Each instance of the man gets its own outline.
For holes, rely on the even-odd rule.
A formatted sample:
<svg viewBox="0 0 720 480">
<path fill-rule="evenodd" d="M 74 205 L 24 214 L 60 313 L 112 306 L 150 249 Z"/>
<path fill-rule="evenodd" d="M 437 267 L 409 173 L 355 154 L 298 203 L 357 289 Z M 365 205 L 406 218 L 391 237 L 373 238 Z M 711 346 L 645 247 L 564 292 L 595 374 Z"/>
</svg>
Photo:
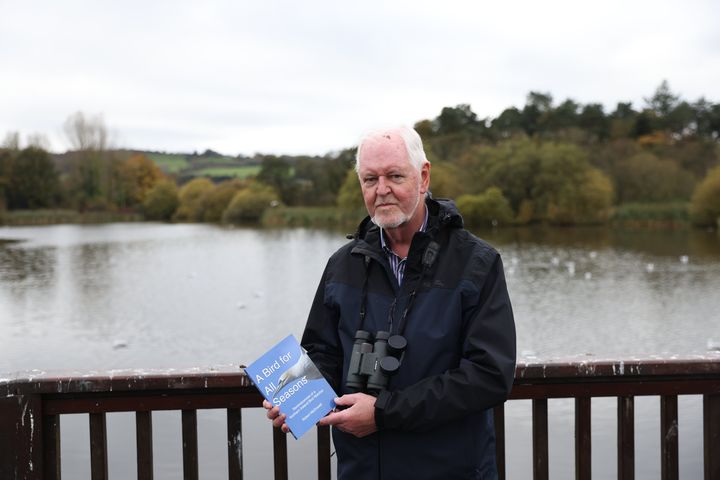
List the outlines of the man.
<svg viewBox="0 0 720 480">
<path fill-rule="evenodd" d="M 492 407 L 506 400 L 512 384 L 515 364 L 515 327 L 500 256 L 492 247 L 463 229 L 462 219 L 451 201 L 432 199 L 429 194 L 430 170 L 418 133 L 407 127 L 372 133 L 362 140 L 357 151 L 356 167 L 369 216 L 360 225 L 352 240 L 331 257 L 322 276 L 301 343 L 341 397 L 335 400 L 339 408 L 322 419 L 319 424 L 333 426 L 333 438 L 338 458 L 338 479 L 484 479 L 497 477 Z M 398 369 L 384 389 L 355 393 L 346 384 L 357 330 L 364 330 L 374 335 L 381 330 L 404 337 L 407 344 Z M 268 417 L 286 432 L 283 416 L 267 402 Z"/>
</svg>

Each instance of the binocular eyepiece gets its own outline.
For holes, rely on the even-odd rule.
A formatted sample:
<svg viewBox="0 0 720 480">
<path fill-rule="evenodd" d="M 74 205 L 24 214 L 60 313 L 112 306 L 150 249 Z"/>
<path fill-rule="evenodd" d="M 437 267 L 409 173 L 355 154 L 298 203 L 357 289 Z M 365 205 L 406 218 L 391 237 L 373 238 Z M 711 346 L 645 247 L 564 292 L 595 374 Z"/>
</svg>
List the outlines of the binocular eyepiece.
<svg viewBox="0 0 720 480">
<path fill-rule="evenodd" d="M 346 389 L 356 392 L 364 392 L 373 395 L 378 395 L 380 391 L 387 387 L 390 376 L 399 369 L 404 351 L 407 345 L 406 339 L 400 335 L 392 335 L 386 331 L 377 331 L 373 344 L 370 332 L 359 329 L 356 333 L 346 380 Z"/>
</svg>

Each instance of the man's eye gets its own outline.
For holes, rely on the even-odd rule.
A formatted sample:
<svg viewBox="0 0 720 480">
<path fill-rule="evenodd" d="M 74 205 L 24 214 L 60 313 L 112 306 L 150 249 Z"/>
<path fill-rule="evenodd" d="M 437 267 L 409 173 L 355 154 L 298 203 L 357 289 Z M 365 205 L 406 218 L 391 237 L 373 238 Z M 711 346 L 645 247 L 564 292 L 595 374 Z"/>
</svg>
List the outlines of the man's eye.
<svg viewBox="0 0 720 480">
<path fill-rule="evenodd" d="M 390 175 L 390 179 L 394 182 L 399 182 L 403 180 L 404 176 L 400 174 L 392 174 L 394 175 Z"/>
<path fill-rule="evenodd" d="M 373 185 L 375 182 L 376 184 L 377 178 L 375 177 L 366 177 L 363 181 L 364 185 L 368 185 L 366 186 Z"/>
</svg>

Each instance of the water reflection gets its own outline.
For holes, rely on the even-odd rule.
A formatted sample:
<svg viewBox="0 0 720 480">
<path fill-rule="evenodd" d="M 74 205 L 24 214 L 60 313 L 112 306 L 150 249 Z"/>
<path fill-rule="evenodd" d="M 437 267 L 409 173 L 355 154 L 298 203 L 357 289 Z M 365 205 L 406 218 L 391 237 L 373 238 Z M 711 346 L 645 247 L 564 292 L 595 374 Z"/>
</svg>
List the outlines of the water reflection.
<svg viewBox="0 0 720 480">
<path fill-rule="evenodd" d="M 0 282 L 6 285 L 25 288 L 29 285 L 38 288 L 47 287 L 53 283 L 56 264 L 55 249 L 27 249 L 19 248 L 16 243 L 0 244 Z"/>
</svg>

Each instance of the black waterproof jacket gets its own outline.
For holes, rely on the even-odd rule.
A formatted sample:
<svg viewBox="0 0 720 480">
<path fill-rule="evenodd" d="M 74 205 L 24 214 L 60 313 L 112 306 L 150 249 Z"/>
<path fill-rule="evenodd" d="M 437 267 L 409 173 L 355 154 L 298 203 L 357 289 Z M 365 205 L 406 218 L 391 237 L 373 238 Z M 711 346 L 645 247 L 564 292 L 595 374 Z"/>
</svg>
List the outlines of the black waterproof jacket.
<svg viewBox="0 0 720 480">
<path fill-rule="evenodd" d="M 301 344 L 339 394 L 352 393 L 344 387 L 355 334 L 359 327 L 363 287 L 367 287 L 364 329 L 373 332 L 391 329 L 395 334 L 413 291 L 417 293 L 407 316 L 403 334 L 407 340 L 407 348 L 399 370 L 391 379 L 388 388 L 379 394 L 376 403 L 375 420 L 380 431 L 360 439 L 333 428 L 333 439 L 338 458 L 338 476 L 340 480 L 371 479 L 496 479 L 495 442 L 491 408 L 506 400 L 513 382 L 516 353 L 514 321 L 500 256 L 492 247 L 463 229 L 462 219 L 451 201 L 426 198 L 429 215 L 426 232 L 417 232 L 412 241 L 402 283 L 399 287 L 379 242 L 379 229 L 366 218 L 353 239 L 329 259 L 314 300 Z M 423 274 L 423 255 L 432 240 L 441 246 L 435 261 Z"/>
</svg>

